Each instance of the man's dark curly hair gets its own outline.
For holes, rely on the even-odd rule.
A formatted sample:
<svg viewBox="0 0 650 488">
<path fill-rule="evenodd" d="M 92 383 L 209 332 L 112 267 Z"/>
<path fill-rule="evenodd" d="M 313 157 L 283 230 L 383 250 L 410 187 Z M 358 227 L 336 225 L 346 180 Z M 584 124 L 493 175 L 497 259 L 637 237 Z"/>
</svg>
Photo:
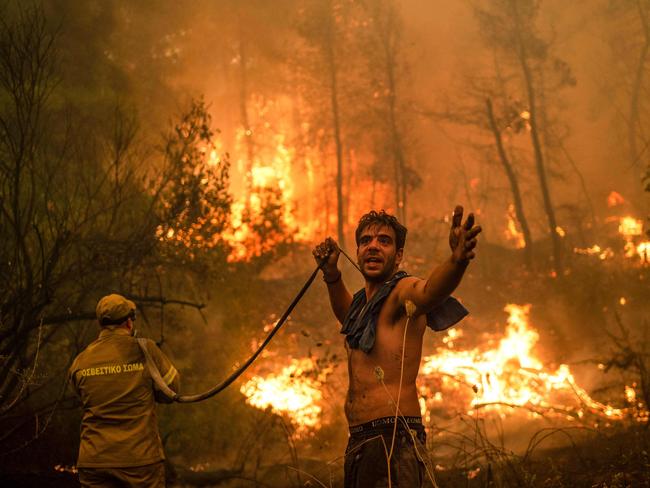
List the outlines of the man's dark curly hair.
<svg viewBox="0 0 650 488">
<path fill-rule="evenodd" d="M 396 217 L 387 213 L 383 209 L 379 212 L 373 210 L 368 213 L 363 215 L 360 219 L 355 234 L 355 239 L 358 248 L 361 234 L 366 227 L 378 225 L 390 227 L 394 230 L 396 238 L 396 249 L 403 249 L 406 241 L 407 228 L 401 224 L 399 222 Z"/>
</svg>

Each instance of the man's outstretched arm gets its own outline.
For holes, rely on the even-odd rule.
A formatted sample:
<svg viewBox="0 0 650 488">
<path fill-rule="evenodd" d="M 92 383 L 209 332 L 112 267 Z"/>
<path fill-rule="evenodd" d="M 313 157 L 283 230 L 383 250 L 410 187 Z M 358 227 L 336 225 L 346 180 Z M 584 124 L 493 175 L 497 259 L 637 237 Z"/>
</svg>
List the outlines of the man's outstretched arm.
<svg viewBox="0 0 650 488">
<path fill-rule="evenodd" d="M 470 213 L 464 223 L 462 223 L 463 211 L 462 206 L 457 206 L 454 211 L 449 239 L 450 248 L 452 252 L 450 258 L 434 268 L 427 280 L 411 279 L 405 279 L 399 289 L 399 299 L 402 304 L 409 300 L 417 306 L 416 314 L 420 315 L 429 312 L 447 298 L 458 286 L 469 263 L 475 256 L 475 248 L 477 244 L 477 237 L 482 227 L 474 225 L 474 215 Z"/>
<path fill-rule="evenodd" d="M 352 303 L 352 296 L 346 287 L 343 281 L 341 272 L 338 267 L 338 260 L 340 253 L 338 245 L 330 236 L 327 239 L 315 247 L 312 253 L 319 264 L 325 261 L 322 267 L 323 279 L 327 285 L 331 307 L 338 321 L 342 324 Z"/>
</svg>

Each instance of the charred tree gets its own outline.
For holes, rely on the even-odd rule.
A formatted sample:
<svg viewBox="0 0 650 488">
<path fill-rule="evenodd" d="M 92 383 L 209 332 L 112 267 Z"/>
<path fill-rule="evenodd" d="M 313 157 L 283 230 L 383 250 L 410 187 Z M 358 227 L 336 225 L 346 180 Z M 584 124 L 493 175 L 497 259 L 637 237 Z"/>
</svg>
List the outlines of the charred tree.
<svg viewBox="0 0 650 488">
<path fill-rule="evenodd" d="M 510 0 L 509 5 L 514 23 L 516 54 L 522 71 L 529 114 L 530 134 L 533 149 L 535 165 L 549 229 L 549 235 L 551 239 L 553 248 L 554 266 L 560 276 L 563 270 L 562 242 L 557 230 L 557 223 L 548 182 L 546 164 L 540 139 L 538 122 L 536 89 L 530 64 L 530 57 L 524 37 L 522 20 L 517 0 Z"/>
<path fill-rule="evenodd" d="M 345 139 L 349 126 L 347 114 L 348 108 L 343 102 L 349 91 L 348 76 L 342 68 L 343 60 L 350 49 L 348 41 L 350 37 L 349 16 L 351 6 L 337 0 L 318 1 L 311 0 L 306 2 L 299 26 L 299 32 L 304 43 L 298 57 L 303 61 L 297 68 L 305 101 L 309 107 L 306 111 L 308 119 L 313 122 L 315 128 L 327 127 L 327 131 L 317 134 L 319 129 L 314 129 L 311 137 L 319 143 L 325 142 L 327 149 L 333 150 L 335 160 L 334 183 L 336 199 L 336 233 L 340 245 L 345 247 L 345 225 L 347 221 L 344 186 L 344 174 L 346 170 L 344 162 Z M 329 194 L 322 199 L 329 201 Z M 325 186 L 323 190 L 328 193 L 329 189 Z"/>
<path fill-rule="evenodd" d="M 336 184 L 337 206 L 337 231 L 338 241 L 343 248 L 345 248 L 345 242 L 344 225 L 345 219 L 344 215 L 343 186 L 343 150 L 341 138 L 341 124 L 339 106 L 339 92 L 338 79 L 339 63 L 334 49 L 335 39 L 334 15 L 331 2 L 328 2 L 328 7 L 326 13 L 325 26 L 325 35 L 323 39 L 326 65 L 329 78 L 329 89 L 331 109 L 331 119 L 335 149 L 336 159 Z"/>
<path fill-rule="evenodd" d="M 560 90 L 576 83 L 568 64 L 553 54 L 550 43 L 538 34 L 538 28 L 540 3 L 529 0 L 499 0 L 495 2 L 485 2 L 483 7 L 477 5 L 474 10 L 479 20 L 483 38 L 494 50 L 496 71 L 503 70 L 504 74 L 498 76 L 504 81 L 503 96 L 514 103 L 518 117 L 517 126 L 528 133 L 527 140 L 520 149 L 530 153 L 542 202 L 542 208 L 547 224 L 547 232 L 552 250 L 553 267 L 558 276 L 563 275 L 563 243 L 559 233 L 556 212 L 549 179 L 549 162 L 558 149 L 543 135 L 553 133 L 551 126 L 559 123 L 546 116 L 548 112 L 560 108 Z M 552 92 L 553 96 L 546 96 Z"/>
<path fill-rule="evenodd" d="M 378 137 L 387 141 L 386 148 L 392 162 L 393 183 L 395 190 L 395 205 L 397 217 L 405 223 L 408 216 L 408 193 L 420 183 L 419 177 L 409 165 L 405 141 L 404 120 L 406 116 L 400 88 L 406 73 L 401 43 L 402 29 L 401 17 L 393 0 L 379 0 L 365 4 L 372 28 L 372 34 L 365 44 L 365 56 L 367 60 L 376 111 L 378 118 L 376 126 L 381 127 Z M 379 155 L 378 160 L 384 159 L 384 155 Z"/>
<path fill-rule="evenodd" d="M 384 12 L 380 11 L 382 5 L 378 4 L 373 17 L 376 34 L 381 48 L 387 95 L 386 99 L 389 125 L 389 130 L 394 166 L 396 197 L 395 201 L 398 217 L 406 225 L 407 203 L 407 192 L 406 167 L 403 147 L 400 132 L 398 128 L 397 103 L 397 83 L 395 71 L 398 65 L 398 34 L 396 25 L 397 19 L 392 5 L 384 5 Z"/>
</svg>

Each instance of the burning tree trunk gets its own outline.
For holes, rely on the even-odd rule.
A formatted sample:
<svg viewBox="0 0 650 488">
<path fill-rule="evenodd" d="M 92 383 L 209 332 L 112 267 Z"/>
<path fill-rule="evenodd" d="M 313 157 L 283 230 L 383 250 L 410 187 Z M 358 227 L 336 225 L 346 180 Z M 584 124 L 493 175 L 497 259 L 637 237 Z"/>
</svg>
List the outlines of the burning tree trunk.
<svg viewBox="0 0 650 488">
<path fill-rule="evenodd" d="M 524 249 L 525 264 L 528 268 L 532 268 L 532 261 L 533 243 L 531 234 L 526 217 L 525 217 L 519 184 L 516 175 L 504 148 L 501 133 L 497 125 L 493 110 L 491 99 L 489 97 L 486 101 L 486 106 L 489 123 L 490 128 L 494 137 L 495 143 L 499 157 L 507 176 L 511 188 L 516 216 L 521 226 L 525 244 Z"/>
</svg>

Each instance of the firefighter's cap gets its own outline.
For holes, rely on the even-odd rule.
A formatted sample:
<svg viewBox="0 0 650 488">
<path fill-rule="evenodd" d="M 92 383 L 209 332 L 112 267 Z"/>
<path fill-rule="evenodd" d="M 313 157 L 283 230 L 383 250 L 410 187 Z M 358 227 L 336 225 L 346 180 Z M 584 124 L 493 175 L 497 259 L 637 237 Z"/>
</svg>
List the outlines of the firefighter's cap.
<svg viewBox="0 0 650 488">
<path fill-rule="evenodd" d="M 112 325 L 117 325 L 122 323 L 128 318 L 134 318 L 136 308 L 135 303 L 118 294 L 110 294 L 100 299 L 96 308 L 96 316 L 101 326 Z"/>
</svg>

